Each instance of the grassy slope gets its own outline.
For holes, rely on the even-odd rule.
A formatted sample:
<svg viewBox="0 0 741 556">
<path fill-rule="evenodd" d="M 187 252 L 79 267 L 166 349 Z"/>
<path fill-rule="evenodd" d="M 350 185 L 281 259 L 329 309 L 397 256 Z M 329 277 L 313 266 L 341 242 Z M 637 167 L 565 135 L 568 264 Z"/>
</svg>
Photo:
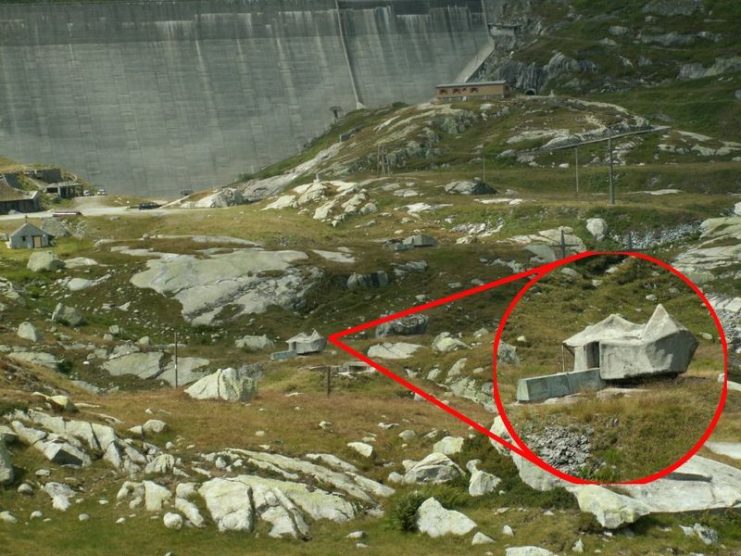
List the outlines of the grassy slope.
<svg viewBox="0 0 741 556">
<path fill-rule="evenodd" d="M 546 64 L 556 51 L 571 57 L 594 62 L 598 68 L 593 74 L 569 74 L 548 83 L 545 89 L 568 94 L 580 90 L 589 90 L 593 98 L 619 102 L 632 109 L 649 114 L 662 113 L 671 117 L 673 125 L 683 126 L 694 131 L 713 134 L 726 139 L 737 139 L 741 112 L 733 92 L 740 87 L 738 73 L 686 82 L 675 81 L 682 63 L 700 63 L 709 68 L 718 57 L 738 56 L 736 23 L 741 16 L 740 4 L 732 0 L 708 0 L 703 2 L 704 11 L 690 16 L 655 17 L 653 22 L 648 21 L 642 9 L 647 3 L 642 0 L 631 0 L 617 3 L 606 0 L 575 0 L 569 3 L 577 17 L 568 17 L 569 10 L 563 2 L 544 0 L 533 4 L 534 11 L 543 21 L 545 30 L 528 45 L 514 54 L 513 58 L 528 63 Z M 642 42 L 636 35 L 658 35 L 672 32 L 693 35 L 701 31 L 719 34 L 719 41 L 698 38 L 691 45 L 670 47 Z M 613 35 L 608 31 L 611 26 L 626 26 L 630 31 L 624 35 Z M 616 45 L 602 45 L 597 42 L 605 38 L 615 41 Z M 652 61 L 647 65 L 638 64 L 641 56 Z M 579 78 L 579 85 L 574 85 L 572 79 Z"/>
<path fill-rule="evenodd" d="M 155 342 L 167 342 L 176 328 L 189 345 L 180 354 L 207 356 L 219 367 L 264 359 L 261 354 L 244 354 L 233 348 L 233 340 L 249 332 L 284 337 L 315 327 L 325 333 L 412 305 L 420 292 L 435 298 L 452 292 L 447 283 L 493 280 L 510 271 L 480 261 L 500 258 L 528 263 L 527 256 L 499 239 L 567 224 L 586 239 L 585 218 L 601 215 L 615 232 L 650 230 L 711 217 L 728 210 L 730 192 L 737 190 L 737 162 L 650 160 L 653 145 L 637 151 L 628 166 L 618 168 L 619 202 L 614 208 L 606 204 L 606 168 L 601 165 L 583 167 L 581 197 L 573 195 L 573 169 L 552 167 L 531 168 L 493 159 L 523 115 L 506 120 L 473 127 L 458 136 L 441 134 L 441 162 L 451 166 L 437 169 L 405 168 L 384 182 L 414 182 L 420 197 L 402 200 L 375 187 L 371 193 L 381 213 L 349 219 L 334 229 L 292 209 L 265 213 L 262 204 L 156 217 L 138 214 L 119 219 L 107 217 L 85 218 L 87 239 L 61 239 L 55 250 L 62 256 L 89 256 L 118 270 L 105 285 L 71 295 L 67 300 L 86 309 L 90 323 L 78 331 L 62 330 L 82 342 L 97 341 L 111 323 L 122 324 L 125 339 L 149 334 Z M 467 428 L 429 405 L 411 402 L 400 387 L 380 376 L 350 383 L 336 382 L 337 393 L 326 400 L 320 375 L 304 369 L 311 365 L 336 364 L 348 358 L 330 352 L 305 360 L 267 364 L 260 398 L 250 406 L 189 402 L 178 390 L 139 391 L 154 384 L 113 378 L 82 365 L 82 355 L 61 351 L 50 336 L 45 348 L 70 358 L 74 375 L 99 384 L 123 386 L 124 392 L 94 399 L 101 411 L 124 419 L 122 429 L 145 420 L 147 407 L 168 411 L 161 415 L 174 429 L 159 442 L 183 436 L 178 448 L 186 459 L 193 454 L 182 447 L 193 441 L 198 451 L 227 446 L 250 447 L 269 441 L 285 453 L 328 450 L 361 465 L 368 474 L 381 480 L 406 457 L 420 458 L 430 451 L 430 442 L 418 440 L 403 449 L 394 429 L 386 434 L 375 426 L 381 420 L 424 432 L 434 427 L 465 436 Z M 357 265 L 330 265 L 312 255 L 308 263 L 325 266 L 328 279 L 313 293 L 309 312 L 297 316 L 278 310 L 226 324 L 216 332 L 192 329 L 182 320 L 177 302 L 128 285 L 129 276 L 144 266 L 143 260 L 109 252 L 93 243 L 100 238 L 126 240 L 128 244 L 175 252 L 191 252 L 204 246 L 187 242 L 137 238 L 155 234 L 226 234 L 262 242 L 267 248 L 328 249 L 346 246 L 359 256 Z M 54 548 L 55 553 L 144 552 L 200 553 L 216 549 L 225 554 L 281 552 L 340 554 L 354 547 L 343 535 L 361 528 L 369 534 L 370 552 L 389 554 L 460 551 L 460 539 L 431 540 L 417 534 L 402 534 L 385 519 L 356 521 L 343 526 L 312 524 L 314 540 L 307 544 L 268 540 L 266 536 L 220 535 L 215 530 L 170 532 L 140 511 L 124 525 L 114 525 L 114 519 L 130 510 L 96 504 L 98 495 L 113 501 L 118 486 L 101 466 L 85 481 L 90 493 L 82 505 L 66 514 L 52 513 L 45 498 L 22 499 L 11 492 L 9 504 L 21 518 L 39 507 L 54 520 L 13 527 L 0 524 L 0 542 L 18 554 Z M 582 535 L 587 550 L 600 549 L 603 554 L 665 551 L 723 553 L 724 547 L 707 547 L 681 533 L 676 524 L 706 523 L 718 529 L 727 547 L 741 546 L 737 517 L 723 512 L 645 518 L 632 528 L 638 536 L 619 533 L 610 539 L 557 494 L 539 494 L 521 485 L 512 466 L 478 437 L 468 444 L 461 463 L 474 456 L 484 460 L 482 467 L 502 476 L 504 494 L 470 502 L 459 485 L 435 494 L 465 511 L 497 540 L 495 551 L 506 545 L 536 544 L 564 553 Z M 48 295 L 59 275 L 33 275 L 24 268 L 29 253 L 11 252 L 0 246 L 2 274 L 26 289 L 27 307 L 10 305 L 3 316 L 8 328 L 0 332 L 0 344 L 18 345 L 13 326 L 29 318 L 42 327 L 59 295 Z M 445 330 L 471 333 L 483 324 L 493 329 L 515 286 L 434 314 L 430 334 Z M 453 180 L 481 175 L 481 165 L 472 150 L 488 138 L 489 180 L 501 191 L 512 189 L 526 202 L 519 206 L 487 205 L 445 194 L 440 186 Z M 397 281 L 387 290 L 347 291 L 340 285 L 351 271 L 391 270 L 391 262 L 427 259 L 430 270 Z M 375 126 L 394 115 L 392 111 L 357 112 L 313 145 L 315 150 L 330 145 L 343 130 L 363 126 L 352 144 L 353 157 L 375 152 Z M 433 234 L 441 241 L 437 248 L 392 255 L 375 241 L 420 230 Z M 449 229 L 459 223 L 487 221 L 495 225 L 502 218 L 505 225 L 499 233 L 468 246 L 454 245 L 458 235 Z M 359 461 L 344 445 L 368 432 L 378 432 L 379 459 L 371 463 Z M 715 438 L 738 440 L 739 396 L 732 397 Z M 399 205 L 421 201 L 453 205 L 407 221 Z M 461 354 L 436 357 L 427 350 L 414 366 L 425 372 L 435 364 L 447 369 Z M 535 126 L 569 124 L 564 112 L 548 110 L 529 116 Z M 95 310 L 103 303 L 121 304 L 128 301 L 139 311 L 140 323 L 127 314 Z M 468 369 L 491 364 L 486 343 L 470 354 Z M 451 404 L 488 424 L 491 417 L 467 402 L 451 397 Z M 640 190 L 674 186 L 685 192 L 670 199 L 645 195 Z M 565 295 L 558 306 L 542 306 L 549 316 L 543 321 L 556 321 L 570 301 Z M 16 453 L 21 466 L 33 468 L 41 464 L 30 449 Z M 645 293 L 638 285 L 619 301 L 627 304 L 640 302 Z M 264 172 L 270 174 L 309 158 L 313 150 Z M 29 400 L 12 385 L 1 392 L 5 399 Z M 336 435 L 327 434 L 316 426 L 322 418 L 334 422 Z M 105 267 L 72 274 L 94 278 L 107 272 Z M 516 529 L 513 540 L 498 534 L 505 523 Z M 654 252 L 669 259 L 677 249 L 669 245 Z M 675 404 L 682 420 L 699 415 Z M 567 160 L 565 152 L 546 159 L 555 166 Z M 77 522 L 77 512 L 90 510 L 91 522 Z M 551 326 L 526 335 L 549 337 Z M 711 346 L 703 346 L 703 361 L 712 361 Z M 590 247 L 615 248 L 614 242 L 589 243 Z M 503 506 L 514 508 L 500 516 L 491 509 Z M 549 507 L 559 508 L 552 518 L 541 515 Z M 701 327 L 701 322 L 683 314 L 689 325 Z M 253 437 L 254 430 L 266 430 L 266 439 Z M 618 290 L 605 290 L 606 299 L 615 299 Z M 15 225 L 0 221 L 0 229 L 9 230 Z M 289 392 L 303 392 L 298 398 L 286 398 Z M 75 400 L 91 399 L 74 391 Z M 375 226 L 355 228 L 375 219 Z M 381 467 L 385 461 L 394 462 L 394 468 Z M 642 413 L 636 426 L 647 423 Z M 350 179 L 369 177 L 367 171 Z M 683 311 L 680 303 L 669 309 Z"/>
</svg>

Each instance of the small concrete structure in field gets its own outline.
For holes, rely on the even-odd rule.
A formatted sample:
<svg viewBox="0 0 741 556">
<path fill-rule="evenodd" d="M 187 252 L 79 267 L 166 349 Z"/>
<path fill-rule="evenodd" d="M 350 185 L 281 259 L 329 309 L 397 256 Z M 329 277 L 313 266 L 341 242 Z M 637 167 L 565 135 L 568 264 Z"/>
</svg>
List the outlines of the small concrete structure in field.
<svg viewBox="0 0 741 556">
<path fill-rule="evenodd" d="M 517 401 L 541 401 L 545 399 L 577 393 L 585 389 L 603 387 L 611 381 L 648 378 L 665 375 L 676 375 L 686 372 L 699 342 L 691 332 L 669 314 L 660 303 L 648 321 L 642 325 L 634 323 L 614 314 L 565 340 L 562 346 L 574 355 L 574 372 L 527 378 L 517 381 Z"/>
<path fill-rule="evenodd" d="M 403 239 L 394 238 L 384 241 L 384 248 L 397 252 L 405 251 L 417 248 L 433 247 L 437 245 L 437 240 L 430 236 L 422 234 L 416 234 Z"/>
<path fill-rule="evenodd" d="M 291 351 L 298 355 L 318 353 L 324 350 L 326 346 L 326 339 L 315 330 L 311 334 L 301 333 L 287 340 L 288 346 L 288 351 Z"/>
<path fill-rule="evenodd" d="M 34 248 L 46 248 L 51 246 L 54 236 L 34 225 L 27 222 L 10 234 L 7 244 L 9 248 L 13 249 Z"/>
<path fill-rule="evenodd" d="M 598 369 L 591 369 L 582 371 L 566 372 L 522 379 L 517 382 L 516 399 L 520 402 L 537 402 L 552 398 L 566 396 L 589 390 L 598 390 L 605 387 L 605 383 L 601 378 Z"/>
<path fill-rule="evenodd" d="M 366 362 L 358 360 L 344 362 L 339 368 L 340 372 L 354 374 L 352 373 L 371 372 L 375 372 L 376 369 L 367 364 Z"/>
<path fill-rule="evenodd" d="M 680 374 L 686 371 L 698 345 L 698 341 L 690 331 L 672 317 L 660 303 L 645 326 L 635 324 L 617 315 L 613 315 L 573 336 L 564 341 L 564 346 L 575 354 L 574 371 L 599 368 L 601 378 L 605 380 L 616 380 L 650 376 Z"/>
</svg>

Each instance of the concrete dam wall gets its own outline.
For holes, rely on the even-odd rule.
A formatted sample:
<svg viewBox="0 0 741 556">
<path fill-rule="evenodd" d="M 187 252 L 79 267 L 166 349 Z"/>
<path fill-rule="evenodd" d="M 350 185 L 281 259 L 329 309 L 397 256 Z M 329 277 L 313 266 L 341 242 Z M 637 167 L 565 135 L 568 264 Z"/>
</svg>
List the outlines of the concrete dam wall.
<svg viewBox="0 0 741 556">
<path fill-rule="evenodd" d="M 0 3 L 0 154 L 20 161 L 60 164 L 115 192 L 143 195 L 176 196 L 180 190 L 230 182 L 241 172 L 252 171 L 293 153 L 332 123 L 332 105 L 351 112 L 361 102 L 370 108 L 395 101 L 418 102 L 432 97 L 434 84 L 453 79 L 489 43 L 481 1 L 473 0 L 217 0 L 133 1 L 109 1 Z"/>
</svg>

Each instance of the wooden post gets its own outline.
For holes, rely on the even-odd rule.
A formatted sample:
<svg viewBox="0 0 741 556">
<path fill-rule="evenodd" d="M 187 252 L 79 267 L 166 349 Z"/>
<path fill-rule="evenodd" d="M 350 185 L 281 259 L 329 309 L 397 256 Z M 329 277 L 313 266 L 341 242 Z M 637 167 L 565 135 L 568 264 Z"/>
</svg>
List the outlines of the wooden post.
<svg viewBox="0 0 741 556">
<path fill-rule="evenodd" d="M 179 384 L 178 375 L 178 336 L 177 331 L 174 334 L 174 341 L 175 345 L 174 350 L 174 360 L 175 382 L 175 388 L 178 388 Z"/>
<path fill-rule="evenodd" d="M 486 180 L 486 161 L 485 152 L 482 151 L 482 180 L 485 184 Z"/>
<path fill-rule="evenodd" d="M 578 147 L 579 146 L 575 147 L 575 168 L 576 190 L 576 196 L 578 199 L 579 195 L 579 166 L 578 151 Z"/>
<path fill-rule="evenodd" d="M 328 365 L 326 371 L 326 395 L 330 397 L 331 391 L 331 377 L 332 367 Z"/>
<path fill-rule="evenodd" d="M 615 204 L 615 189 L 614 185 L 613 164 L 613 152 L 612 147 L 611 134 L 608 138 L 608 145 L 609 167 L 609 192 L 610 204 L 613 205 Z"/>
<path fill-rule="evenodd" d="M 566 256 L 566 246 L 565 237 L 563 229 L 561 229 L 561 236 L 560 243 L 561 253 L 561 257 L 563 260 Z"/>
</svg>

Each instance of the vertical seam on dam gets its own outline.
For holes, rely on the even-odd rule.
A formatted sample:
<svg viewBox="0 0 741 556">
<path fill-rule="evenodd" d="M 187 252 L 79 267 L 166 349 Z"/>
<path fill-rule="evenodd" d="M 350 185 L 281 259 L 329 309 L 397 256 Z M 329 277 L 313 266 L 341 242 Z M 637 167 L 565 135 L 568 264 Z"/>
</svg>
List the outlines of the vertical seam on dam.
<svg viewBox="0 0 741 556">
<path fill-rule="evenodd" d="M 360 97 L 355 74 L 346 41 L 342 20 L 342 12 L 339 4 L 339 0 L 335 0 L 335 7 L 337 14 L 338 25 L 340 41 L 342 45 L 343 52 L 349 75 L 352 89 L 356 104 L 356 108 L 359 108 L 363 103 Z"/>
</svg>

